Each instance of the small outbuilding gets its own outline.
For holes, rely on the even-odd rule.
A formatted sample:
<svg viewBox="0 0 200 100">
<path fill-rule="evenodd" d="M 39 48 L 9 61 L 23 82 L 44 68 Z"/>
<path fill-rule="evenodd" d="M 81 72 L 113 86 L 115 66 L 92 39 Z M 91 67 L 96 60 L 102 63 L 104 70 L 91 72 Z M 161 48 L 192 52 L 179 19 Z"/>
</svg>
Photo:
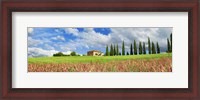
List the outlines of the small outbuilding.
<svg viewBox="0 0 200 100">
<path fill-rule="evenodd" d="M 87 52 L 87 56 L 103 56 L 104 54 L 100 51 L 96 50 L 92 50 Z"/>
</svg>

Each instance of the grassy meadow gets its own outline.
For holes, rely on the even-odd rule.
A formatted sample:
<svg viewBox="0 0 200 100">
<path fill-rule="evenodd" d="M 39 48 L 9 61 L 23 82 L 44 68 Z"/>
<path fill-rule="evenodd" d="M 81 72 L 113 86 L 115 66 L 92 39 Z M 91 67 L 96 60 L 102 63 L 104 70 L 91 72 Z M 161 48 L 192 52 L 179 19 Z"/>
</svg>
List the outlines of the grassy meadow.
<svg viewBox="0 0 200 100">
<path fill-rule="evenodd" d="M 172 72 L 172 54 L 170 53 L 165 53 L 165 54 L 137 55 L 117 56 L 73 56 L 53 57 L 44 57 L 32 58 L 28 58 L 28 71 L 31 72 Z"/>
</svg>

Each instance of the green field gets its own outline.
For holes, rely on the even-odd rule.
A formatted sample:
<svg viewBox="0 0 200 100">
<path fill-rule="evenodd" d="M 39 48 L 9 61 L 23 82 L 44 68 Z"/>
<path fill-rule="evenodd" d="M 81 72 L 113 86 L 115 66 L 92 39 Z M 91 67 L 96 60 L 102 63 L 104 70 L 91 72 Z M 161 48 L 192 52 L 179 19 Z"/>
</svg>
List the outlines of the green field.
<svg viewBox="0 0 200 100">
<path fill-rule="evenodd" d="M 164 54 L 138 55 L 118 56 L 73 56 L 53 57 L 44 57 L 32 58 L 28 58 L 28 71 L 31 72 L 172 72 L 172 54 L 170 53 L 166 53 Z"/>
<path fill-rule="evenodd" d="M 166 57 L 170 57 L 171 59 L 172 55 L 171 53 L 166 53 L 164 54 L 155 54 L 147 55 L 149 54 L 145 55 L 135 55 L 119 56 L 71 56 L 55 57 L 44 57 L 32 58 L 28 58 L 28 62 L 29 64 L 38 63 L 42 64 L 53 63 L 84 63 L 97 62 L 101 62 L 118 61 L 123 60 L 140 59 L 148 59 L 146 60 L 150 59 Z"/>
</svg>

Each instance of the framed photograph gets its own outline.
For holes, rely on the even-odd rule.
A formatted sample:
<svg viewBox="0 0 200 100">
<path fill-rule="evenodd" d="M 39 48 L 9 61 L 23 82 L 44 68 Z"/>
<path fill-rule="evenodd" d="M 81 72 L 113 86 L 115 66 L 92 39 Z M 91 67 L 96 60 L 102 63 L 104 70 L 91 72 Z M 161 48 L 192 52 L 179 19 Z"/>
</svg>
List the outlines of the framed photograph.
<svg viewBox="0 0 200 100">
<path fill-rule="evenodd" d="M 28 72 L 172 72 L 172 28 L 170 27 L 134 27 L 110 27 L 102 28 L 98 27 L 92 28 L 78 27 L 80 28 L 52 27 L 28 27 L 27 31 L 28 37 L 27 43 L 28 45 Z"/>
<path fill-rule="evenodd" d="M 110 0 L 81 1 L 77 0 L 60 1 L 42 0 L 30 1 L 16 0 L 6 1 L 1 1 L 2 5 L 1 30 L 1 55 L 0 53 L 1 60 L 0 64 L 1 78 L 1 85 L 2 99 L 82 99 L 115 99 L 158 100 L 174 99 L 189 100 L 199 100 L 199 71 L 199 31 L 198 27 L 199 23 L 199 0 L 149 0 L 144 0 L 140 1 L 134 0 L 118 0 L 114 1 Z"/>
</svg>

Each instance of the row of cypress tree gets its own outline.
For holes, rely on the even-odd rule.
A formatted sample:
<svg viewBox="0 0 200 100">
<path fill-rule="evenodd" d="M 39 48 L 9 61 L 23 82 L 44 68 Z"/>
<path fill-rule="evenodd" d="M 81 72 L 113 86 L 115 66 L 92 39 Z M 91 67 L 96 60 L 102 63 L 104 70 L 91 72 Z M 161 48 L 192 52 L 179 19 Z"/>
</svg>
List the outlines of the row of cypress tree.
<svg viewBox="0 0 200 100">
<path fill-rule="evenodd" d="M 122 52 L 119 52 L 118 44 L 116 45 L 111 44 L 110 47 L 110 52 L 109 49 L 108 44 L 106 47 L 106 51 L 105 55 L 108 56 L 122 55 L 134 55 L 141 54 L 139 55 L 144 54 L 146 54 L 146 49 L 145 42 L 139 42 L 139 50 L 137 50 L 137 47 L 135 39 L 133 45 L 131 42 L 130 47 L 130 52 L 126 52 L 126 54 L 125 53 L 125 45 L 123 40 L 122 45 Z M 160 53 L 160 48 L 158 42 L 156 44 L 157 49 L 156 50 L 155 45 L 153 41 L 151 44 L 150 39 L 148 36 L 148 48 L 149 54 L 153 54 Z"/>
</svg>

